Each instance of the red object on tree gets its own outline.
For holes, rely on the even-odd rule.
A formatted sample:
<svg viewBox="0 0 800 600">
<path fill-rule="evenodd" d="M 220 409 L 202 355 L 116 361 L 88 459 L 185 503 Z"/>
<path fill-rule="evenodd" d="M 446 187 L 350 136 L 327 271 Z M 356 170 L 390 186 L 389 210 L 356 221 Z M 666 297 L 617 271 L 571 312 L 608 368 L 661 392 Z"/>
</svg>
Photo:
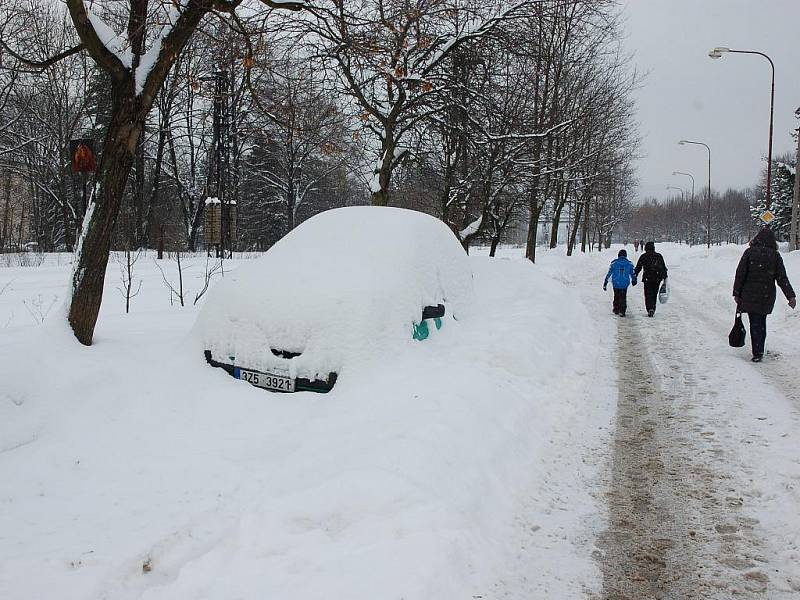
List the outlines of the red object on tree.
<svg viewBox="0 0 800 600">
<path fill-rule="evenodd" d="M 93 148 L 93 139 L 78 139 L 70 141 L 71 163 L 73 173 L 84 172 L 94 172 L 96 169 L 96 160 Z"/>
</svg>

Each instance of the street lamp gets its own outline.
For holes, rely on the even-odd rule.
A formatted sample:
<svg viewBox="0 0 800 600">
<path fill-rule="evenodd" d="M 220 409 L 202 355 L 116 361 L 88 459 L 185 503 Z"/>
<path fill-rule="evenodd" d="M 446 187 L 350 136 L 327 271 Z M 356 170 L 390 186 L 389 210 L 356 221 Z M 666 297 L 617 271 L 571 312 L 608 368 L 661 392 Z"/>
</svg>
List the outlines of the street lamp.
<svg viewBox="0 0 800 600">
<path fill-rule="evenodd" d="M 674 189 L 672 190 L 677 190 L 681 193 L 681 197 L 682 201 L 685 200 L 685 192 L 682 188 L 675 186 L 669 186 L 669 185 L 665 187 L 667 190 Z"/>
<path fill-rule="evenodd" d="M 725 47 L 714 47 L 708 54 L 711 59 L 720 59 L 724 53 L 751 54 L 761 56 L 769 62 L 771 67 L 771 85 L 770 108 L 768 151 L 767 180 L 766 183 L 766 209 L 769 210 L 771 205 L 771 175 L 772 157 L 773 135 L 774 98 L 775 86 L 775 68 L 774 63 L 768 55 L 762 52 L 747 50 L 736 50 Z"/>
<path fill-rule="evenodd" d="M 687 176 L 691 179 L 692 185 L 691 191 L 690 210 L 690 218 L 689 222 L 693 224 L 694 210 L 695 180 L 693 176 L 689 173 L 678 171 L 673 171 L 672 174 L 674 176 L 680 175 Z M 692 244 L 695 242 L 694 227 L 690 225 L 691 229 L 691 241 L 686 242 Z"/>
<path fill-rule="evenodd" d="M 711 151 L 709 146 L 702 142 L 687 140 L 681 140 L 677 143 L 680 145 L 691 144 L 704 146 L 708 153 L 708 178 L 707 201 L 707 245 L 709 249 L 711 245 Z"/>
<path fill-rule="evenodd" d="M 672 174 L 674 176 L 680 175 L 687 176 L 691 179 L 692 183 L 691 199 L 692 203 L 694 201 L 695 185 L 695 181 L 694 177 L 690 174 L 685 172 L 677 171 L 673 171 Z"/>
</svg>

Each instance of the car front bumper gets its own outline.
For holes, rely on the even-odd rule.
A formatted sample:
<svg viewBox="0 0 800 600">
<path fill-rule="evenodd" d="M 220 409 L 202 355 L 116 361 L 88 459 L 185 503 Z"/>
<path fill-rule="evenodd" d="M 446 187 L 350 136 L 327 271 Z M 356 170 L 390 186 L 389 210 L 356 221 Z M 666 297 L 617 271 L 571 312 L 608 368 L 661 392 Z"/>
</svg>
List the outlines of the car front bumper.
<svg viewBox="0 0 800 600">
<path fill-rule="evenodd" d="M 325 380 L 320 379 L 294 378 L 295 387 L 294 392 L 307 391 L 321 393 L 325 393 L 330 392 L 337 380 L 337 373 L 332 372 Z M 206 362 L 213 367 L 221 368 L 233 377 L 236 377 L 235 373 L 237 368 L 246 368 L 251 371 L 254 370 L 242 366 L 218 361 L 213 358 L 211 351 L 205 349 L 204 353 Z M 271 375 L 273 374 L 256 371 L 266 375 Z"/>
</svg>

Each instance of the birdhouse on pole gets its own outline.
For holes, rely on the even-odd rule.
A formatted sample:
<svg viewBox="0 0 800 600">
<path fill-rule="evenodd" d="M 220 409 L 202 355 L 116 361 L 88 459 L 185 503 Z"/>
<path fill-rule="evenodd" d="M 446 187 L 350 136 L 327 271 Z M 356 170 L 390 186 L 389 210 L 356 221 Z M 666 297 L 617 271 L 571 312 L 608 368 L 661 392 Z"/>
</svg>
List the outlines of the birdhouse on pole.
<svg viewBox="0 0 800 600">
<path fill-rule="evenodd" d="M 96 171 L 96 159 L 94 151 L 94 141 L 90 138 L 75 139 L 70 141 L 70 154 L 72 173 L 92 173 Z"/>
</svg>

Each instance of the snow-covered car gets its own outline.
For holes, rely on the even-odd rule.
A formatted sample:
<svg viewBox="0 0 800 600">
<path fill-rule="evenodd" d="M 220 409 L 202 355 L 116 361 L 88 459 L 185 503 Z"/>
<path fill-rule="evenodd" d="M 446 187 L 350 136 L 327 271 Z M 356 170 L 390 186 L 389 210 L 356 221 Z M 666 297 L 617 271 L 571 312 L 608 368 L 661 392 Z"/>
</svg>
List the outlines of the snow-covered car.
<svg viewBox="0 0 800 600">
<path fill-rule="evenodd" d="M 468 258 L 453 233 L 440 220 L 416 211 L 384 207 L 348 207 L 327 211 L 307 220 L 274 245 L 264 256 L 236 269 L 213 288 L 198 318 L 197 328 L 208 363 L 258 387 L 276 391 L 329 391 L 340 376 L 380 353 L 426 339 L 463 315 L 472 302 L 472 275 Z"/>
</svg>

